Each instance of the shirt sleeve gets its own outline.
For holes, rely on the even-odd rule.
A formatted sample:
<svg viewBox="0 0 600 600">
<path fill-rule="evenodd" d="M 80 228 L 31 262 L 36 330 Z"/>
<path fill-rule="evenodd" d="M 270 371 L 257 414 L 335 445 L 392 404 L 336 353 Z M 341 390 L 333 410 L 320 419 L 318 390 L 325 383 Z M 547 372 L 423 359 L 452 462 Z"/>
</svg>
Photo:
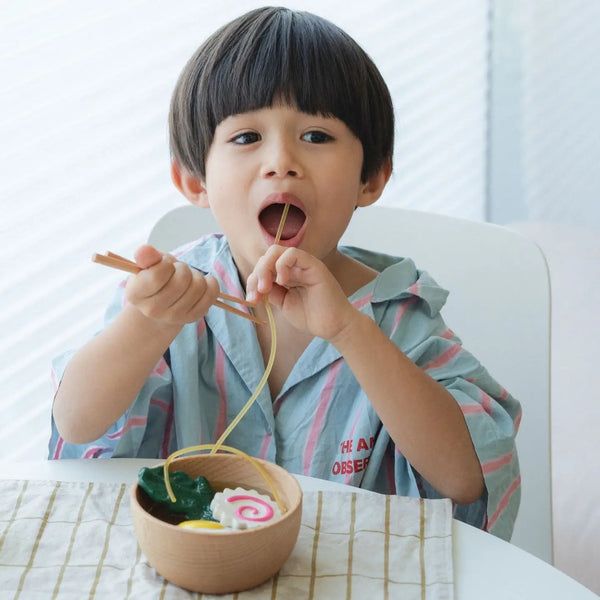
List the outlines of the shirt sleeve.
<svg viewBox="0 0 600 600">
<path fill-rule="evenodd" d="M 60 435 L 52 417 L 48 459 L 74 458 L 147 457 L 162 457 L 168 455 L 172 443 L 169 422 L 172 418 L 173 406 L 172 377 L 167 353 L 157 364 L 138 395 L 122 416 L 98 439 L 86 444 L 72 444 L 65 441 Z M 54 359 L 51 366 L 51 373 L 55 396 L 64 373 L 75 351 L 70 350 Z M 118 288 L 105 314 L 104 326 L 108 327 L 121 311 L 125 302 L 124 281 Z"/>
<path fill-rule="evenodd" d="M 460 340 L 446 325 L 438 311 L 430 311 L 431 306 L 419 306 L 419 299 L 406 300 L 413 303 L 413 310 L 407 310 L 401 302 L 397 310 L 404 311 L 402 318 L 395 319 L 398 325 L 390 338 L 421 368 L 450 392 L 462 410 L 484 476 L 485 490 L 481 498 L 470 504 L 454 506 L 454 517 L 477 527 L 488 531 L 504 539 L 510 539 L 519 507 L 521 482 L 515 440 L 521 417 L 520 403 L 498 383 L 472 354 L 463 347 Z M 418 472 L 413 470 L 417 487 L 422 497 L 442 497 Z"/>
</svg>

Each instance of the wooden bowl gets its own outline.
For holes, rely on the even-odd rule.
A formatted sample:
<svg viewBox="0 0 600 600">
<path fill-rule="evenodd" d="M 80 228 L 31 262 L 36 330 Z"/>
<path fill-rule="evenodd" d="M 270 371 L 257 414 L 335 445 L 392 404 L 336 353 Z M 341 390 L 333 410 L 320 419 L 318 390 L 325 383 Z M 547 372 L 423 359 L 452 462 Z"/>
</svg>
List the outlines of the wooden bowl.
<svg viewBox="0 0 600 600">
<path fill-rule="evenodd" d="M 302 491 L 296 479 L 280 466 L 255 458 L 267 472 L 287 510 L 281 518 L 263 526 L 250 529 L 230 531 L 190 530 L 162 520 L 151 514 L 153 502 L 136 483 L 131 490 L 131 507 L 133 525 L 141 550 L 155 570 L 172 583 L 192 591 L 215 594 L 230 593 L 246 590 L 261 584 L 277 573 L 292 551 L 298 536 L 302 512 Z M 189 456 L 172 460 L 169 471 L 183 470 L 193 479 L 201 475 L 207 478 L 214 489 L 242 487 L 255 489 L 261 493 L 269 494 L 268 485 L 255 467 L 244 457 L 228 454 Z"/>
</svg>

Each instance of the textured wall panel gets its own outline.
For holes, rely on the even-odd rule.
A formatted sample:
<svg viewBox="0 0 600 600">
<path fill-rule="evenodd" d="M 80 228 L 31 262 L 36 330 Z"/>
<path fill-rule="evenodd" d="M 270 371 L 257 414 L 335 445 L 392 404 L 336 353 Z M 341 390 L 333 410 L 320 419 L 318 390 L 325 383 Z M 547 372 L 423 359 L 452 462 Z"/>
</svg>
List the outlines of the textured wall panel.
<svg viewBox="0 0 600 600">
<path fill-rule="evenodd" d="M 523 100 L 523 189 L 530 220 L 600 227 L 600 3 L 581 0 L 546 3 L 529 0 L 522 5 Z"/>
</svg>

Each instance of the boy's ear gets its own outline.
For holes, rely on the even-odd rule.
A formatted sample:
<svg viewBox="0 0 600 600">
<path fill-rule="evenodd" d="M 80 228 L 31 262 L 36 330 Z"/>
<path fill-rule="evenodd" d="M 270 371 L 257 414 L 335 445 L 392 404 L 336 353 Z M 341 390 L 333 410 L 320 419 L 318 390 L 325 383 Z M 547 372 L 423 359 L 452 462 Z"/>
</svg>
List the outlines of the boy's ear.
<svg viewBox="0 0 600 600">
<path fill-rule="evenodd" d="M 202 208 L 208 208 L 209 205 L 205 185 L 201 180 L 190 174 L 187 170 L 183 169 L 174 158 L 171 163 L 171 177 L 174 184 L 187 199 L 191 203 Z"/>
<path fill-rule="evenodd" d="M 364 183 L 360 196 L 357 203 L 357 206 L 364 207 L 374 203 L 381 195 L 391 175 L 392 169 L 392 164 L 391 159 L 387 159 L 381 168 Z"/>
</svg>

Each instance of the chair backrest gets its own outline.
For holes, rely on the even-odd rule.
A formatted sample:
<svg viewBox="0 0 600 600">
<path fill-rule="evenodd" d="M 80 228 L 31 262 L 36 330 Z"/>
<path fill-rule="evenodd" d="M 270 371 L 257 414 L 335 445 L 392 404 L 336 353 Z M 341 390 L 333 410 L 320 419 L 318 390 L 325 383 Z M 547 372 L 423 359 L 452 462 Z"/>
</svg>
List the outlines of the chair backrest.
<svg viewBox="0 0 600 600">
<path fill-rule="evenodd" d="M 539 247 L 526 237 L 500 226 L 411 210 L 378 207 L 357 210 L 341 243 L 413 258 L 418 267 L 429 272 L 440 284 L 451 292 L 443 312 L 446 323 L 462 338 L 463 343 L 522 404 L 523 416 L 517 441 L 522 477 L 522 500 L 512 540 L 514 544 L 548 562 L 552 563 L 552 529 L 550 453 L 550 298 L 549 277 L 545 259 Z M 155 226 L 148 241 L 165 251 L 219 229 L 210 212 L 188 205 L 170 211 Z"/>
</svg>

